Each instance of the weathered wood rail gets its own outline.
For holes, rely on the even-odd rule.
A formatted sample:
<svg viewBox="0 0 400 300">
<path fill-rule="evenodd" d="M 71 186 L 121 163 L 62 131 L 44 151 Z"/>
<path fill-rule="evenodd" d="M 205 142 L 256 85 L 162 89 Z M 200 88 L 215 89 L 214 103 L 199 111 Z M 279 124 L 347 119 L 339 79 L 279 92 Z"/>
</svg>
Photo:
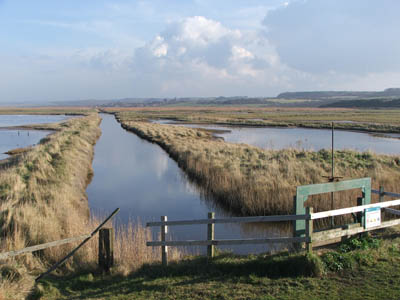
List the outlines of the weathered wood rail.
<svg viewBox="0 0 400 300">
<path fill-rule="evenodd" d="M 60 261 L 55 264 L 47 271 L 36 278 L 36 282 L 53 271 L 59 266 L 65 262 L 78 250 L 99 232 L 99 265 L 102 270 L 108 272 L 113 263 L 113 244 L 114 232 L 112 228 L 103 228 L 105 224 L 109 221 L 119 212 L 119 208 L 117 208 L 93 231 L 91 233 L 69 238 L 37 245 L 24 248 L 23 249 L 0 253 L 0 260 L 11 258 L 22 254 L 31 253 L 52 247 L 59 246 L 78 241 L 83 241 Z"/>
<path fill-rule="evenodd" d="M 5 259 L 6 259 L 20 255 L 26 253 L 31 253 L 37 251 L 46 249 L 51 247 L 64 245 L 65 244 L 83 240 L 90 237 L 92 235 L 88 234 L 84 234 L 84 235 L 79 236 L 60 240 L 46 243 L 29 247 L 27 247 L 23 249 L 11 251 L 3 253 L 0 253 L 0 260 Z"/>
<path fill-rule="evenodd" d="M 376 226 L 367 228 L 364 223 L 364 215 L 366 210 L 374 208 L 385 211 L 394 215 L 400 215 L 400 211 L 389 207 L 400 206 L 400 199 L 389 201 L 383 201 L 385 196 L 392 197 L 400 197 L 399 193 L 385 192 L 382 186 L 379 190 L 375 190 L 369 189 L 371 193 L 379 195 L 379 203 L 361 205 L 353 207 L 332 210 L 314 213 L 312 207 L 305 207 L 304 214 L 246 217 L 241 217 L 223 218 L 215 219 L 214 213 L 210 212 L 207 219 L 187 220 L 178 220 L 168 221 L 166 216 L 162 216 L 161 221 L 145 223 L 147 227 L 161 227 L 161 241 L 147 241 L 147 246 L 157 247 L 161 246 L 162 265 L 168 265 L 168 247 L 183 246 L 207 246 L 207 256 L 211 259 L 214 255 L 215 251 L 214 247 L 220 245 L 266 244 L 271 243 L 305 244 L 305 247 L 308 252 L 312 252 L 313 247 L 339 241 L 337 239 L 343 238 L 369 231 L 394 226 L 400 224 L 400 219 L 396 219 L 383 222 Z M 301 235 L 297 235 L 296 230 L 293 237 L 283 237 L 244 239 L 214 239 L 214 224 L 235 223 L 262 222 L 279 222 L 281 221 L 292 221 L 295 225 L 297 221 L 304 221 L 304 230 Z M 188 240 L 180 241 L 166 240 L 168 226 L 196 225 L 194 224 L 207 225 L 207 240 Z M 330 217 L 358 213 L 358 223 L 351 224 L 332 229 L 318 231 L 314 231 L 313 226 L 314 220 Z M 367 191 L 363 190 L 363 194 Z"/>
<path fill-rule="evenodd" d="M 167 255 L 169 246 L 207 246 L 207 256 L 210 258 L 214 257 L 215 250 L 215 246 L 222 245 L 233 245 L 256 244 L 281 243 L 286 243 L 290 244 L 295 243 L 301 243 L 308 242 L 308 237 L 285 237 L 242 239 L 222 239 L 218 240 L 214 239 L 214 224 L 235 223 L 266 222 L 276 222 L 285 221 L 306 220 L 308 215 L 285 215 L 267 216 L 245 217 L 237 217 L 214 219 L 214 212 L 210 212 L 207 219 L 189 220 L 168 221 L 166 216 L 162 216 L 160 222 L 150 222 L 146 223 L 146 227 L 156 227 L 160 226 L 161 230 L 161 241 L 151 241 L 147 242 L 147 246 L 161 246 L 161 250 L 162 264 L 167 266 L 168 262 Z M 167 230 L 168 226 L 195 225 L 198 224 L 207 224 L 207 240 L 166 241 Z"/>
</svg>

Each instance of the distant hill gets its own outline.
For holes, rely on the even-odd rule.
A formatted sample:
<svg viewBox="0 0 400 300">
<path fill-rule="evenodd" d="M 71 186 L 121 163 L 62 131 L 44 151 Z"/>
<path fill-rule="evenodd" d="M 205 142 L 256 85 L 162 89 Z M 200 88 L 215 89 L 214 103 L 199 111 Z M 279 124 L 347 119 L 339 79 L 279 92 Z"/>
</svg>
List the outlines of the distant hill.
<svg viewBox="0 0 400 300">
<path fill-rule="evenodd" d="M 400 97 L 400 88 L 389 88 L 382 91 L 371 92 L 363 91 L 325 91 L 293 92 L 287 92 L 279 94 L 276 98 L 285 99 L 305 99 L 322 100 L 340 98 L 343 100 L 350 99 L 380 98 L 383 97 Z"/>
<path fill-rule="evenodd" d="M 379 99 L 371 99 L 367 100 L 343 100 L 319 106 L 322 107 L 326 107 L 347 108 L 400 108 L 400 99 L 387 100 Z"/>
</svg>

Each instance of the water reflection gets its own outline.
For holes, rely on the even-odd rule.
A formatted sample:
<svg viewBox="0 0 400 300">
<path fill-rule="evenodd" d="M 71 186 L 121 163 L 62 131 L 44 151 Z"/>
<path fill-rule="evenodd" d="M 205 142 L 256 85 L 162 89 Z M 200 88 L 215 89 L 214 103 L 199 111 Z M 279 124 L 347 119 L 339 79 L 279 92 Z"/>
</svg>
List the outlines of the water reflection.
<svg viewBox="0 0 400 300">
<path fill-rule="evenodd" d="M 16 148 L 23 148 L 34 145 L 39 142 L 42 138 L 52 132 L 50 131 L 22 130 L 10 130 L 6 128 L 2 128 L 0 131 L 0 160 L 7 158 L 9 155 L 3 153 Z M 19 126 L 31 124 L 40 124 L 57 122 L 65 120 L 72 117 L 71 116 L 59 115 L 0 115 L 0 127 L 4 127 Z"/>
<path fill-rule="evenodd" d="M 5 127 L 25 125 L 34 124 L 40 124 L 57 122 L 61 121 L 66 120 L 72 117 L 73 116 L 59 115 L 0 115 L 0 127 Z"/>
<path fill-rule="evenodd" d="M 224 138 L 225 141 L 235 143 L 243 143 L 263 148 L 273 149 L 296 148 L 307 150 L 318 150 L 331 147 L 331 130 L 323 129 L 289 128 L 261 127 L 231 127 L 210 125 L 188 124 L 180 124 L 172 121 L 172 124 L 195 128 L 203 128 L 215 130 L 229 130 L 229 132 L 214 133 L 216 136 Z M 335 130 L 335 149 L 350 149 L 362 152 L 370 150 L 377 153 L 395 155 L 399 153 L 400 145 L 400 139 L 396 139 L 380 136 L 375 136 L 367 133 L 355 132 L 351 131 Z M 171 120 L 158 120 L 157 123 L 164 124 L 170 124 Z M 384 134 L 391 137 L 398 137 L 398 134 Z"/>
<path fill-rule="evenodd" d="M 222 217 L 227 215 L 222 208 L 218 208 L 209 198 L 202 198 L 198 188 L 188 180 L 173 160 L 159 147 L 141 139 L 134 134 L 124 130 L 111 115 L 102 115 L 103 120 L 101 124 L 102 135 L 95 147 L 95 154 L 93 163 L 94 177 L 87 190 L 91 210 L 95 213 L 109 212 L 117 207 L 121 208 L 119 215 L 120 222 L 126 223 L 130 218 L 140 218 L 143 222 L 159 220 L 162 215 L 167 215 L 169 220 L 177 220 L 206 218 L 209 211 L 216 211 L 216 217 Z M 226 239 L 278 236 L 282 235 L 286 236 L 290 235 L 290 226 L 275 225 L 262 227 L 249 224 L 243 226 L 236 224 L 215 224 L 215 238 Z M 190 226 L 174 226 L 169 229 L 175 239 L 206 239 L 206 225 L 192 225 Z M 274 249 L 265 245 L 231 246 L 227 247 L 239 253 L 254 252 L 261 252 Z M 203 253 L 206 249 L 200 249 Z"/>
<path fill-rule="evenodd" d="M 33 145 L 39 142 L 43 138 L 48 135 L 52 131 L 40 131 L 30 130 L 28 131 L 24 130 L 20 131 L 16 130 L 0 130 L 0 160 L 7 158 L 9 155 L 3 153 L 12 149 L 28 147 Z"/>
</svg>

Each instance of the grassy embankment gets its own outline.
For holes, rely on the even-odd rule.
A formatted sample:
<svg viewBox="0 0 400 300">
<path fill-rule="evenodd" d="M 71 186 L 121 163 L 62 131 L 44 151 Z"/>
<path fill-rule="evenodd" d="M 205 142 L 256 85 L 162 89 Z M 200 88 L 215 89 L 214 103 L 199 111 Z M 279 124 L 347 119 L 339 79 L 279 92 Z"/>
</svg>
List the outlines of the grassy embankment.
<svg viewBox="0 0 400 300">
<path fill-rule="evenodd" d="M 213 139 L 211 133 L 200 130 L 178 126 L 153 124 L 146 122 L 127 121 L 123 115 L 119 115 L 120 120 L 125 128 L 152 142 L 157 143 L 169 153 L 187 173 L 194 180 L 210 195 L 226 208 L 239 215 L 250 215 L 281 214 L 292 213 L 293 201 L 296 186 L 315 183 L 320 183 L 326 181 L 323 176 L 329 175 L 331 167 L 331 155 L 329 151 L 323 150 L 317 152 L 297 149 L 267 150 L 243 144 L 233 144 Z M 348 178 L 372 177 L 373 187 L 378 188 L 381 184 L 389 191 L 400 191 L 399 181 L 400 173 L 400 157 L 396 156 L 379 155 L 367 152 L 362 153 L 347 151 L 335 151 L 336 163 L 336 173 Z M 336 208 L 356 205 L 357 191 L 340 193 L 335 204 Z M 328 210 L 330 206 L 329 195 L 312 197 L 310 205 L 317 211 Z"/>
<path fill-rule="evenodd" d="M 340 129 L 382 133 L 393 132 L 400 132 L 400 110 L 367 110 L 345 109 L 293 108 L 263 108 L 241 107 L 175 107 L 171 108 L 157 107 L 146 107 L 142 108 L 110 108 L 105 110 L 111 112 L 118 112 L 122 119 L 127 120 L 168 119 L 176 120 L 189 123 L 229 125 L 236 126 L 272 126 L 293 127 L 316 128 L 331 128 L 331 121 L 335 121 L 335 128 Z M 343 121 L 352 121 L 348 122 L 343 123 Z"/>
<path fill-rule="evenodd" d="M 387 231 L 378 239 L 374 238 L 352 239 L 334 250 L 322 251 L 316 255 L 291 254 L 235 256 L 231 254 L 221 253 L 211 262 L 202 257 L 189 258 L 180 262 L 176 262 L 165 268 L 160 265 L 146 265 L 136 272 L 127 277 L 111 276 L 101 277 L 88 273 L 65 280 L 57 277 L 49 278 L 37 286 L 34 294 L 37 298 L 46 299 L 112 299 L 116 300 L 129 299 L 241 299 L 305 299 L 400 299 L 400 238 L 392 231 Z"/>
<path fill-rule="evenodd" d="M 89 212 L 86 198 L 85 189 L 90 179 L 92 173 L 91 164 L 93 153 L 93 146 L 100 134 L 98 126 L 100 119 L 94 115 L 81 118 L 74 119 L 58 124 L 40 125 L 57 131 L 41 141 L 39 145 L 28 149 L 25 153 L 13 157 L 2 163 L 0 174 L 0 224 L 1 238 L 0 251 L 19 249 L 29 245 L 33 245 L 78 235 L 87 232 L 86 224 L 89 218 Z M 32 284 L 28 271 L 42 270 L 45 265 L 62 257 L 71 247 L 66 246 L 61 249 L 50 249 L 41 254 L 43 260 L 37 256 L 25 255 L 1 264 L 2 274 L 11 276 L 3 276 L 0 290 L 5 293 L 4 297 L 26 292 Z M 82 262 L 86 254 L 82 253 L 80 258 L 75 259 Z"/>
<path fill-rule="evenodd" d="M 41 140 L 39 145 L 0 163 L 0 252 L 20 249 L 29 246 L 87 233 L 99 224 L 100 218 L 93 216 L 89 219 L 89 209 L 85 190 L 92 177 L 92 163 L 94 145 L 100 134 L 99 124 L 101 120 L 96 113 L 82 118 L 76 118 L 60 123 L 31 126 L 31 128 L 52 129 L 56 132 Z M 0 299 L 19 299 L 33 288 L 33 277 L 46 270 L 48 266 L 66 255 L 77 243 L 52 248 L 32 254 L 25 254 L 9 260 L 0 262 Z M 150 238 L 150 232 L 138 224 L 129 224 L 118 229 L 115 244 L 115 254 L 117 266 L 115 272 L 126 273 L 138 268 L 144 263 L 159 259 L 159 254 L 146 247 L 144 242 Z M 95 237 L 77 253 L 59 272 L 66 274 L 72 271 L 95 270 L 97 263 L 97 241 Z"/>
</svg>

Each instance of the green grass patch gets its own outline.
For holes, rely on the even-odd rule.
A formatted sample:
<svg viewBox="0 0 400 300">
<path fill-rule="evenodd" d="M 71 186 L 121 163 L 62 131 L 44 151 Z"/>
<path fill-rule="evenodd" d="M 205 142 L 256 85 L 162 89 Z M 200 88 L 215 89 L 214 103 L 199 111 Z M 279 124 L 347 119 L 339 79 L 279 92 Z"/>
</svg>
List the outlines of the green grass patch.
<svg viewBox="0 0 400 300">
<path fill-rule="evenodd" d="M 192 257 L 182 261 L 171 263 L 166 269 L 159 264 L 146 265 L 136 272 L 128 276 L 85 274 L 66 279 L 54 277 L 46 279 L 37 286 L 31 299 L 184 299 L 328 299 L 400 299 L 400 254 L 398 237 L 383 240 L 369 237 L 351 239 L 333 250 L 318 255 L 290 254 L 237 256 L 229 253 L 222 253 L 209 262 L 205 257 Z"/>
</svg>

